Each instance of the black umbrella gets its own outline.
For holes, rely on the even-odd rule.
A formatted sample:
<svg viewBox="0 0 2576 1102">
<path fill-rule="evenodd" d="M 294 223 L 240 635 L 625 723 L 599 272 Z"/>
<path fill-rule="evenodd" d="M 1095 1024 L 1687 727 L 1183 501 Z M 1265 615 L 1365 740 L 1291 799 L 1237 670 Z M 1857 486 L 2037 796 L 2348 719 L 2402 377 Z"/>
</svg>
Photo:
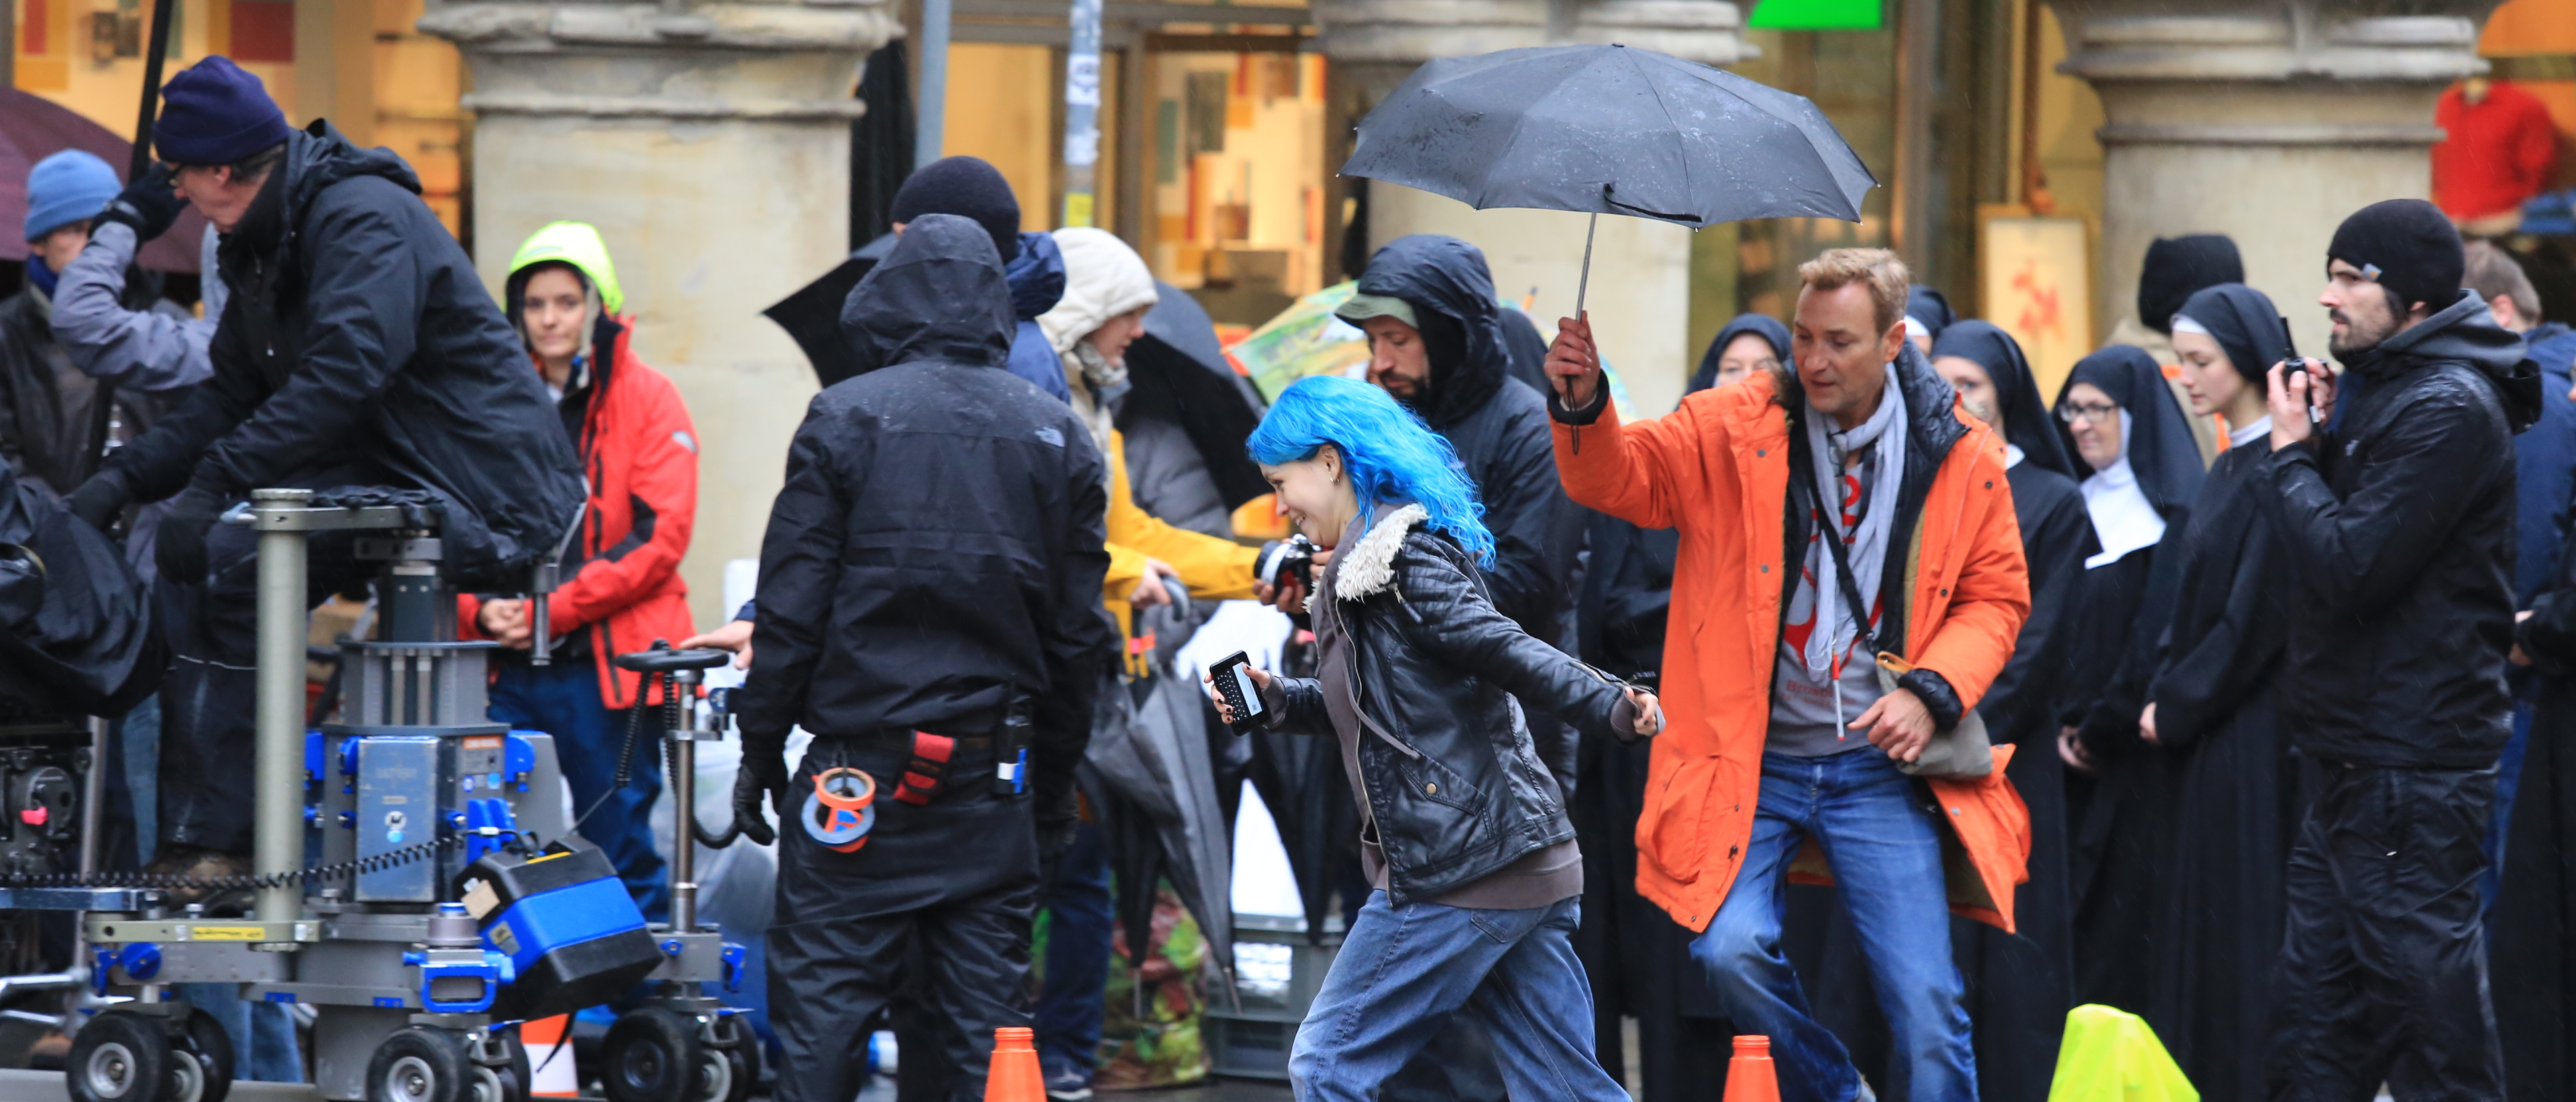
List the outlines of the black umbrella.
<svg viewBox="0 0 2576 1102">
<path fill-rule="evenodd" d="M 863 246 L 826 274 L 762 312 L 790 334 L 810 360 L 821 386 L 827 388 L 858 373 L 858 366 L 840 331 L 840 315 L 851 291 L 891 250 L 898 236 L 888 232 Z"/>
<path fill-rule="evenodd" d="M 1480 209 L 1514 207 L 1640 216 L 1698 228 L 1741 219 L 1808 216 L 1858 220 L 1861 196 L 1877 182 L 1825 115 L 1809 100 L 1724 71 L 1637 47 L 1591 45 L 1524 48 L 1427 62 L 1359 124 L 1355 149 L 1342 174 L 1387 181 L 1454 198 Z"/>
<path fill-rule="evenodd" d="M 1183 428 L 1208 470 L 1228 510 L 1272 491 L 1244 447 L 1266 409 L 1247 379 L 1236 373 L 1217 339 L 1209 316 L 1185 290 L 1157 281 L 1158 301 L 1145 317 L 1145 334 L 1130 346 L 1125 357 L 1132 389 L 1123 400 L 1121 423 L 1131 416 L 1160 416 Z"/>
</svg>

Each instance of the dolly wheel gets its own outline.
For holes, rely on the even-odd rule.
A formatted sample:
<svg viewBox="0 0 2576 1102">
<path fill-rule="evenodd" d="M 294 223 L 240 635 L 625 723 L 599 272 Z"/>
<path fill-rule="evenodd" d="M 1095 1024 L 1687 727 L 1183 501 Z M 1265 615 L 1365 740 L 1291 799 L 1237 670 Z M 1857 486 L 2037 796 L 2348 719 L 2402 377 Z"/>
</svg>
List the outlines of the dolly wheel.
<svg viewBox="0 0 2576 1102">
<path fill-rule="evenodd" d="M 498 1093 L 495 1102 L 528 1102 L 530 1086 L 533 1082 L 527 1050 L 514 1030 L 492 1038 L 505 1060 L 501 1065 L 485 1067 L 492 1075 L 492 1086 Z"/>
<path fill-rule="evenodd" d="M 187 1070 L 173 1071 L 174 1064 L 182 1060 L 201 1072 L 192 1057 L 172 1052 L 166 1023 L 160 1018 L 113 1010 L 98 1014 L 75 1035 L 67 1057 L 66 1089 L 73 1102 L 176 1102 L 173 1088 L 182 1086 Z M 201 1073 L 197 1078 L 202 1091 Z"/>
<path fill-rule="evenodd" d="M 726 1097 L 712 1102 L 746 1102 L 758 1087 L 761 1068 L 761 1041 L 744 1016 L 737 1014 L 727 1014 L 717 1019 L 716 1034 L 722 1046 L 721 1052 L 727 1062 L 731 1089 Z"/>
<path fill-rule="evenodd" d="M 230 1037 L 215 1018 L 203 1008 L 192 1008 L 184 1029 L 186 1042 L 203 1068 L 203 1087 L 195 1102 L 224 1102 L 235 1077 L 236 1054 Z M 174 1052 L 174 1063 L 179 1058 Z"/>
<path fill-rule="evenodd" d="M 714 1102 L 731 1096 L 730 1068 L 720 1052 L 711 1053 L 698 1041 L 696 1020 L 665 1008 L 649 1007 L 621 1016 L 608 1032 L 603 1051 L 603 1086 L 610 1102 Z M 716 1065 L 724 1065 L 722 1072 L 708 1061 L 712 1054 Z"/>
<path fill-rule="evenodd" d="M 498 1083 L 477 1072 L 486 1072 L 469 1061 L 463 1037 L 451 1031 L 411 1025 L 395 1032 L 378 1045 L 369 1063 L 365 1081 L 368 1102 L 503 1102 Z"/>
</svg>

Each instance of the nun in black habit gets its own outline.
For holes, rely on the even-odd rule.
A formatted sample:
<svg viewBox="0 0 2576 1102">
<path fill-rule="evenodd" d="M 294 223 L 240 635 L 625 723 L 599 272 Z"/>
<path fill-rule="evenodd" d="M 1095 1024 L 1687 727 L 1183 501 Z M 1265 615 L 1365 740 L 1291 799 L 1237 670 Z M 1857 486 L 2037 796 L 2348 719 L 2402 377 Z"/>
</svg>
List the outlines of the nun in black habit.
<svg viewBox="0 0 2576 1102">
<path fill-rule="evenodd" d="M 2173 316 L 2173 339 L 2195 413 L 2222 417 L 2230 435 L 2175 541 L 2160 551 L 2178 564 L 2170 623 L 2139 726 L 2141 739 L 2170 756 L 2174 791 L 2159 921 L 2152 939 L 2154 979 L 2147 1019 L 2183 1072 L 2212 1101 L 2265 1098 L 2264 1053 L 2272 1007 L 2267 976 L 2284 943 L 2286 859 L 2301 812 L 2299 771 L 2275 712 L 2274 689 L 2285 653 L 2292 587 L 2285 550 L 2274 541 L 2261 496 L 2273 490 L 2266 461 L 2271 451 L 2264 374 L 2291 344 L 2288 330 L 2270 299 L 2244 284 L 2230 283 L 2199 290 Z"/>
<path fill-rule="evenodd" d="M 2158 545 L 2175 540 L 2206 475 L 2189 424 L 2154 359 L 2135 347 L 2114 345 L 2078 361 L 2055 404 L 2064 442 L 2090 472 L 2079 485 L 2101 549 L 2087 560 L 2072 610 L 2062 625 L 2068 650 L 2058 705 L 2061 759 L 2067 764 L 2074 902 L 2077 1000 L 2145 1013 L 2152 982 L 2149 946 L 2171 796 L 2168 756 L 2139 738 L 2138 723 L 2168 617 L 2178 559 Z"/>
<path fill-rule="evenodd" d="M 1908 299 L 1903 318 L 1908 337 L 1927 358 L 1932 355 L 1934 343 L 1943 331 L 1958 320 L 1943 294 L 1935 288 L 1921 284 L 1914 284 L 1909 287 Z"/>
<path fill-rule="evenodd" d="M 1581 845 L 1584 868 L 1583 922 L 1573 939 L 1594 993 L 1597 1057 L 1614 1079 L 1628 1079 L 1621 1017 L 1638 1019 L 1641 1102 L 1714 1099 L 1721 1093 L 1731 1034 L 1704 975 L 1688 955 L 1691 932 L 1636 892 L 1635 828 L 1643 807 L 1650 748 L 1586 738 L 1578 743 L 1578 779 L 1570 811 Z M 1642 529 L 1628 522 L 1595 512 L 1589 527 L 1590 559 L 1576 609 L 1580 656 L 1593 666 L 1650 687 L 1658 682 L 1679 534 L 1671 529 Z M 1790 362 L 1790 335 L 1786 325 L 1768 316 L 1747 314 L 1730 321 L 1713 340 L 1689 386 L 1690 394 L 1738 381 L 1753 371 Z"/>
<path fill-rule="evenodd" d="M 1967 1008 L 1973 1025 L 1980 1098 L 1988 1102 L 2044 1102 L 2049 1093 L 2065 1014 L 2075 1005 L 2065 788 L 2050 690 L 2065 659 L 2065 621 L 2087 559 L 2100 549 L 2067 451 L 2018 344 L 2007 332 L 1985 321 L 1967 320 L 1946 327 L 1934 343 L 1932 366 L 1958 391 L 1967 410 L 1996 429 L 2006 440 L 2007 474 L 2028 564 L 2031 607 L 2010 660 L 1976 708 L 1996 741 L 2018 747 L 2005 772 L 2028 807 L 2032 840 L 2026 881 L 2015 892 L 2016 935 L 1954 916 L 1951 944 L 1967 986 Z"/>
</svg>

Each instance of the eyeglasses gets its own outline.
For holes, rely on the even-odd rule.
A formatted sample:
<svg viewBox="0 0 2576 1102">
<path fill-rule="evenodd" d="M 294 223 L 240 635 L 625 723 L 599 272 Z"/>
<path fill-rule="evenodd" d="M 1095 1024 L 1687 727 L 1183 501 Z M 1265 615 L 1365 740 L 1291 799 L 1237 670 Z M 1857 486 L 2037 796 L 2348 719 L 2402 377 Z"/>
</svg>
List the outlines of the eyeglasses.
<svg viewBox="0 0 2576 1102">
<path fill-rule="evenodd" d="M 2120 410 L 2118 405 L 2106 403 L 2066 403 L 2057 406 L 2056 415 L 2062 422 L 2071 424 L 2080 418 L 2099 424 Z"/>
</svg>

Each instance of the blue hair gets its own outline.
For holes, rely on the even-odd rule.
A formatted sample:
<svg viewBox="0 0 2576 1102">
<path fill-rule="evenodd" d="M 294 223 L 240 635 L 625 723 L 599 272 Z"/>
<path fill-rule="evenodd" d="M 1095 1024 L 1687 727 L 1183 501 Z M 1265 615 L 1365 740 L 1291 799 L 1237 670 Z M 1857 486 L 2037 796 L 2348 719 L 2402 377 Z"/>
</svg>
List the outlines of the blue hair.
<svg viewBox="0 0 2576 1102">
<path fill-rule="evenodd" d="M 1258 464 L 1275 465 L 1312 459 L 1323 445 L 1332 444 L 1342 456 L 1364 510 L 1385 503 L 1417 503 L 1427 510 L 1429 527 L 1446 533 L 1488 569 L 1494 562 L 1495 539 L 1481 520 L 1484 510 L 1450 443 L 1376 385 L 1337 376 L 1317 376 L 1297 382 L 1281 394 L 1247 442 L 1247 452 Z"/>
</svg>

